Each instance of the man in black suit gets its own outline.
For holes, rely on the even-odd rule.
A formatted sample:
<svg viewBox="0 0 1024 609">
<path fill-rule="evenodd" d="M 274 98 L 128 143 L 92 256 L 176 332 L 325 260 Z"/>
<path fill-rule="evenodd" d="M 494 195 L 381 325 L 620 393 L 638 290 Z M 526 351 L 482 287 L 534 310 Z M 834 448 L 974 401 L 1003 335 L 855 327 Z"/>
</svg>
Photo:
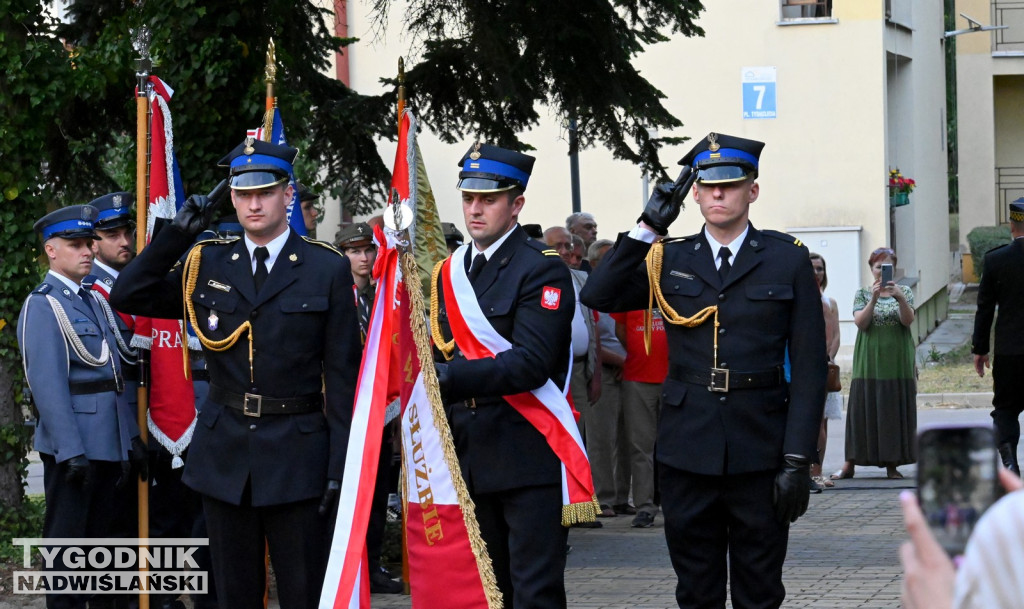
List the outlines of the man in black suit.
<svg viewBox="0 0 1024 609">
<path fill-rule="evenodd" d="M 296 149 L 248 139 L 220 162 L 230 164 L 231 199 L 245 236 L 194 243 L 194 237 L 208 227 L 218 196 L 190 197 L 174 219 L 123 272 L 111 295 L 111 303 L 120 310 L 156 317 L 181 318 L 183 306 L 204 347 L 210 379 L 209 396 L 198 417 L 182 481 L 201 494 L 208 525 L 217 594 L 223 608 L 262 609 L 265 586 L 265 543 L 269 546 L 282 608 L 316 608 L 326 565 L 330 533 L 328 525 L 342 476 L 361 349 L 349 261 L 326 243 L 301 238 L 288 227 L 286 209 L 293 196 L 287 179 Z M 188 250 L 184 265 L 176 262 Z"/>
<path fill-rule="evenodd" d="M 985 255 L 981 282 L 979 286 L 976 316 L 972 344 L 975 368 L 979 376 L 984 376 L 984 368 L 991 365 L 994 391 L 992 416 L 996 435 L 997 446 L 1005 466 L 1019 475 L 1020 471 L 1017 450 L 1020 434 L 1019 416 L 1024 409 L 1024 343 L 1020 340 L 1024 333 L 1024 197 L 1010 204 L 1009 209 L 1012 243 L 989 250 Z M 989 362 L 990 333 L 997 304 L 999 313 L 995 328 L 995 357 Z"/>
<path fill-rule="evenodd" d="M 453 313 L 447 305 L 444 290 L 433 313 L 441 334 L 434 339 L 449 360 L 435 365 L 462 473 L 476 506 L 476 515 L 505 605 L 511 609 L 565 608 L 564 571 L 567 530 L 563 525 L 561 464 L 546 436 L 504 397 L 528 392 L 551 383 L 564 390 L 569 371 L 570 329 L 576 300 L 568 270 L 556 253 L 540 241 L 529 239 L 516 220 L 525 202 L 524 191 L 534 163 L 533 157 L 488 145 L 476 145 L 462 158 L 459 184 L 466 227 L 472 242 L 457 249 L 449 261 L 467 272 L 470 287 L 461 298 L 475 299 L 486 318 L 487 331 L 495 332 L 512 345 L 494 357 L 467 358 L 464 343 L 453 336 Z"/>
<path fill-rule="evenodd" d="M 820 299 L 805 246 L 789 235 L 755 228 L 748 222 L 749 207 L 758 197 L 757 171 L 762 142 L 712 133 L 700 141 L 680 163 L 687 167 L 677 183 L 657 186 L 635 229 L 623 234 L 592 275 L 581 295 L 584 303 L 600 311 L 646 310 L 651 289 L 667 325 L 670 365 L 663 389 L 656 450 L 666 538 L 678 581 L 676 595 L 679 607 L 725 607 L 728 566 L 734 608 L 779 608 L 786 594 L 781 578 L 790 526 L 808 506 L 809 474 L 824 402 L 827 359 Z M 676 217 L 689 187 L 706 223 L 701 233 L 658 243 Z M 792 385 L 784 381 L 783 366 L 787 346 L 792 366 Z"/>
</svg>

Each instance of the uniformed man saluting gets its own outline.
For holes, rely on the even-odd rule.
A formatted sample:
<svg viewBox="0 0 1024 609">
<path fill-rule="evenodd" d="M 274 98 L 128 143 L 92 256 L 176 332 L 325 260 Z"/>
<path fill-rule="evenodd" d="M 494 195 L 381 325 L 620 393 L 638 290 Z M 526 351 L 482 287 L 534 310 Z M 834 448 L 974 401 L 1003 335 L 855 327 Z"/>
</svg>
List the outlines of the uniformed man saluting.
<svg viewBox="0 0 1024 609">
<path fill-rule="evenodd" d="M 43 538 L 113 537 L 118 485 L 128 484 L 128 458 L 146 459 L 145 447 L 138 442 L 139 430 L 124 393 L 124 384 L 114 330 L 107 320 L 105 307 L 82 282 L 92 269 L 92 241 L 99 238 L 93 230 L 98 210 L 83 204 L 58 209 L 37 221 L 33 228 L 40 233 L 50 268 L 43 281 L 26 299 L 19 316 L 17 334 L 26 375 L 38 416 L 33 445 L 43 461 L 46 507 Z M 85 607 L 85 600 L 68 595 L 47 595 L 47 608 Z M 66 570 L 59 555 L 55 570 Z"/>
<path fill-rule="evenodd" d="M 224 608 L 262 609 L 265 585 L 264 538 L 268 544 L 283 609 L 316 607 L 325 570 L 330 535 L 328 524 L 342 476 L 361 350 L 350 266 L 346 258 L 328 244 L 301 238 L 288 227 L 286 211 L 293 194 L 288 177 L 296 149 L 247 139 L 220 162 L 230 166 L 231 199 L 245 236 L 192 244 L 195 236 L 208 227 L 218 196 L 191 196 L 174 219 L 122 273 L 110 300 L 119 310 L 156 317 L 189 319 L 204 347 L 210 380 L 209 395 L 199 414 L 182 481 L 203 495 L 217 594 Z M 188 251 L 184 265 L 176 263 Z"/>
<path fill-rule="evenodd" d="M 666 323 L 670 365 L 663 389 L 656 449 L 666 537 L 678 581 L 676 595 L 680 607 L 725 607 L 728 564 L 734 608 L 778 608 L 786 595 L 781 578 L 790 524 L 805 512 L 808 504 L 810 459 L 816 454 L 816 441 L 824 403 L 827 360 L 820 298 L 806 248 L 790 235 L 754 228 L 748 220 L 749 208 L 759 196 L 758 167 L 763 142 L 711 133 L 680 161 L 687 167 L 676 183 L 657 186 L 636 227 L 621 236 L 582 290 L 583 303 L 603 312 L 647 309 L 651 291 Z M 658 243 L 677 216 L 690 185 L 706 225 L 699 234 Z M 787 345 L 792 365 L 792 384 L 785 383 L 783 366 Z"/>
<path fill-rule="evenodd" d="M 582 520 L 594 520 L 597 509 L 588 465 L 583 474 L 568 467 L 568 482 L 579 488 L 573 474 L 587 477 L 586 497 L 569 495 L 569 505 L 563 505 L 560 459 L 569 461 L 568 450 L 585 461 L 578 432 L 563 394 L 570 364 L 571 323 L 576 300 L 568 270 L 554 251 L 527 236 L 517 222 L 525 201 L 524 192 L 533 167 L 533 157 L 497 147 L 477 144 L 462 158 L 459 184 L 466 227 L 472 242 L 460 247 L 434 271 L 439 299 L 431 311 L 435 345 L 444 353 L 446 363 L 438 363 L 438 381 L 447 407 L 455 447 L 504 602 L 509 609 L 541 609 L 566 607 L 564 580 L 566 524 Z M 547 417 L 527 419 L 531 413 L 544 413 Z"/>
</svg>

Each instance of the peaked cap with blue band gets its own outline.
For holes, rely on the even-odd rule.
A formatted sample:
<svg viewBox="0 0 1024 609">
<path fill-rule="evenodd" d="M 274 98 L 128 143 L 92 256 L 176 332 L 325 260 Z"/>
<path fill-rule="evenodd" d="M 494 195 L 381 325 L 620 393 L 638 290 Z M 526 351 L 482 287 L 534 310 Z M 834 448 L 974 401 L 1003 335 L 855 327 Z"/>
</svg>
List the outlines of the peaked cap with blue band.
<svg viewBox="0 0 1024 609">
<path fill-rule="evenodd" d="M 135 200 L 134 194 L 127 192 L 115 192 L 98 197 L 89 203 L 98 213 L 94 228 L 98 230 L 107 230 L 124 226 L 134 226 L 134 221 L 130 209 Z"/>
<path fill-rule="evenodd" d="M 274 144 L 252 138 L 248 138 L 218 162 L 218 166 L 230 168 L 229 175 L 230 188 L 238 190 L 252 190 L 264 188 L 287 182 L 290 178 L 293 169 L 292 164 L 298 152 L 296 148 Z"/>
<path fill-rule="evenodd" d="M 697 182 L 708 184 L 721 184 L 741 181 L 751 176 L 756 178 L 758 174 L 759 157 L 765 144 L 758 141 L 722 134 L 712 133 L 702 139 L 678 164 L 689 165 L 697 172 Z"/>
<path fill-rule="evenodd" d="M 1014 222 L 1024 222 L 1024 197 L 1020 197 L 1009 204 L 1009 219 Z"/>
<path fill-rule="evenodd" d="M 312 191 L 306 186 L 302 182 L 297 182 L 298 193 L 300 202 L 311 201 L 319 199 L 320 195 Z"/>
<path fill-rule="evenodd" d="M 491 145 L 477 143 L 470 148 L 458 164 L 462 168 L 457 186 L 459 190 L 473 192 L 500 192 L 519 187 L 525 190 L 535 161 L 534 157 L 510 150 Z"/>
<path fill-rule="evenodd" d="M 58 237 L 68 239 L 84 238 L 97 239 L 101 238 L 94 232 L 94 224 L 98 215 L 98 210 L 90 205 L 75 205 L 62 208 L 52 212 L 39 219 L 33 226 L 34 230 L 40 233 L 44 242 L 51 238 Z"/>
</svg>

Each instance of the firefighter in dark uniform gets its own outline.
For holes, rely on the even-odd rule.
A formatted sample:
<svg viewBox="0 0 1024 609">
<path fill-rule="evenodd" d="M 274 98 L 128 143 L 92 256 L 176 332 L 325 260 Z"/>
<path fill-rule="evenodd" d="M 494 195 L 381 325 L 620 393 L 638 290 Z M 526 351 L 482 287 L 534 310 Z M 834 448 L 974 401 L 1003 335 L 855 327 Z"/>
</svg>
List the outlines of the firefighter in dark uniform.
<svg viewBox="0 0 1024 609">
<path fill-rule="evenodd" d="M 210 377 L 209 397 L 200 409 L 182 481 L 203 495 L 217 594 L 223 608 L 262 609 L 265 584 L 264 543 L 268 544 L 282 608 L 312 608 L 318 605 L 330 538 L 329 523 L 340 487 L 361 350 L 348 260 L 330 245 L 300 237 L 287 224 L 287 204 L 293 199 L 288 177 L 297 150 L 248 138 L 220 162 L 230 164 L 231 199 L 245 236 L 194 243 L 194 237 L 207 228 L 223 184 L 207 197 L 191 196 L 174 219 L 123 272 L 110 301 L 121 310 L 155 317 L 180 318 L 184 311 L 203 345 Z M 177 261 L 188 250 L 184 265 Z"/>
<path fill-rule="evenodd" d="M 657 186 L 635 229 L 622 235 L 582 290 L 583 303 L 600 311 L 646 310 L 651 292 L 665 319 L 668 334 L 670 367 L 663 388 L 656 452 L 666 536 L 677 579 L 678 607 L 725 607 L 727 577 L 731 578 L 732 603 L 735 608 L 780 607 L 785 595 L 781 577 L 790 526 L 808 507 L 809 465 L 814 455 L 825 395 L 826 361 L 821 303 L 806 249 L 799 241 L 780 232 L 756 229 L 748 220 L 749 207 L 758 197 L 757 169 L 763 143 L 714 133 L 701 140 L 680 163 L 686 166 L 677 183 Z M 691 186 L 706 225 L 699 234 L 662 241 Z M 782 370 L 787 347 L 792 365 L 792 384 L 786 384 Z"/>
<path fill-rule="evenodd" d="M 493 358 L 467 360 L 456 347 L 449 362 L 437 364 L 438 376 L 462 473 L 476 506 L 476 514 L 506 608 L 535 609 L 565 607 L 564 573 L 567 530 L 561 523 L 562 496 L 560 462 L 542 434 L 501 397 L 535 389 L 550 379 L 564 389 L 570 361 L 570 327 L 575 304 L 572 283 L 567 269 L 555 252 L 539 241 L 529 240 L 516 220 L 525 202 L 524 193 L 535 158 L 489 145 L 477 145 L 460 162 L 459 188 L 467 231 L 473 242 L 466 245 L 464 259 L 456 251 L 451 264 L 465 264 L 477 300 L 494 330 L 513 345 Z M 442 297 L 433 312 L 442 337 L 435 336 L 435 344 L 443 344 L 453 337 Z M 560 302 L 544 304 L 542 295 L 546 285 L 560 291 Z"/>
<path fill-rule="evenodd" d="M 991 365 L 994 391 L 992 416 L 998 449 L 1004 465 L 1020 476 L 1017 448 L 1020 436 L 1019 416 L 1024 409 L 1024 343 L 1020 339 L 1024 334 L 1024 197 L 1009 204 L 1009 215 L 1012 243 L 992 249 L 985 254 L 983 272 L 978 291 L 978 305 L 972 342 L 975 368 L 979 376 L 984 376 L 984 368 Z M 997 304 L 999 313 L 995 321 L 995 349 L 991 364 L 989 358 L 991 330 Z"/>
<path fill-rule="evenodd" d="M 98 210 L 86 204 L 60 208 L 37 221 L 33 228 L 41 234 L 50 269 L 41 284 L 27 297 L 19 315 L 17 334 L 27 380 L 38 415 L 33 444 L 43 463 L 46 507 L 43 529 L 43 538 L 113 537 L 116 533 L 114 519 L 120 499 L 118 489 L 132 482 L 127 464 L 131 458 L 145 459 L 145 448 L 138 443 L 139 430 L 126 398 L 115 331 L 106 318 L 104 305 L 83 282 L 92 269 L 92 241 L 98 238 L 93 229 Z M 69 595 L 47 595 L 47 607 L 85 607 L 86 599 Z M 110 605 L 110 598 L 90 601 L 93 606 Z M 65 570 L 62 555 L 58 555 L 55 570 Z"/>
</svg>

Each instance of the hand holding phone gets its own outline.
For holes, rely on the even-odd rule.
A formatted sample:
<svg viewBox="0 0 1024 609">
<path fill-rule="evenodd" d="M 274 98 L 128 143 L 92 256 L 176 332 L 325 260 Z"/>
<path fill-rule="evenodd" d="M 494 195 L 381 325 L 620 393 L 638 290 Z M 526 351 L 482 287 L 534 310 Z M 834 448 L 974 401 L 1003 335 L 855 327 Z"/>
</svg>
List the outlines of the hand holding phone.
<svg viewBox="0 0 1024 609">
<path fill-rule="evenodd" d="M 999 460 L 992 429 L 987 426 L 933 426 L 921 430 L 918 439 L 918 498 L 929 527 L 937 540 L 951 557 L 962 554 L 975 524 L 983 512 L 1003 494 L 998 478 Z"/>
<path fill-rule="evenodd" d="M 885 289 L 893 280 L 893 264 L 886 263 L 881 265 L 880 288 Z"/>
</svg>

